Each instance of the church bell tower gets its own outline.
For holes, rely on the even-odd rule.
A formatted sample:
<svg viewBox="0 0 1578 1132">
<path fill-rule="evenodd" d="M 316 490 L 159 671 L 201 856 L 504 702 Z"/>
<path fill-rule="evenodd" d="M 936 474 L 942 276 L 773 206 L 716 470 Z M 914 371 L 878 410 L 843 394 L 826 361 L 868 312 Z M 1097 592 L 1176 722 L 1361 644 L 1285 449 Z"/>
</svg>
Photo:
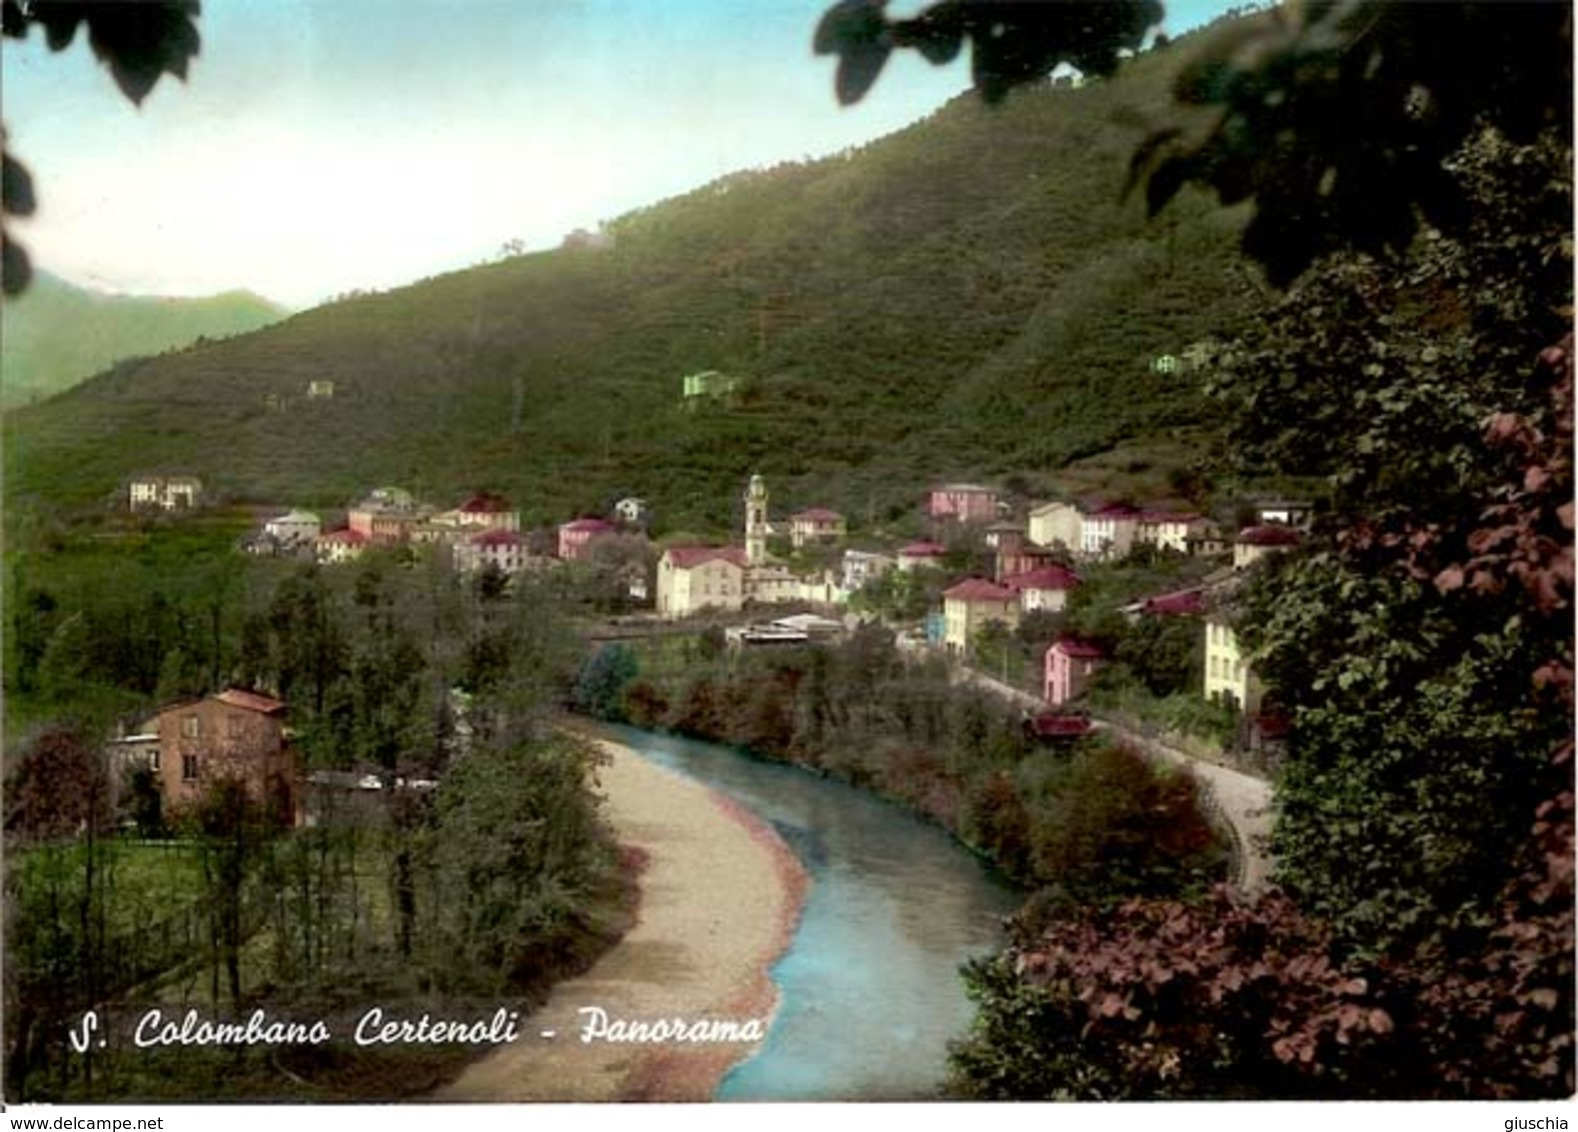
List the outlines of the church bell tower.
<svg viewBox="0 0 1578 1132">
<path fill-rule="evenodd" d="M 744 499 L 745 507 L 745 540 L 746 560 L 748 565 L 756 565 L 765 561 L 767 556 L 768 520 L 768 494 L 761 474 L 752 474 Z"/>
</svg>

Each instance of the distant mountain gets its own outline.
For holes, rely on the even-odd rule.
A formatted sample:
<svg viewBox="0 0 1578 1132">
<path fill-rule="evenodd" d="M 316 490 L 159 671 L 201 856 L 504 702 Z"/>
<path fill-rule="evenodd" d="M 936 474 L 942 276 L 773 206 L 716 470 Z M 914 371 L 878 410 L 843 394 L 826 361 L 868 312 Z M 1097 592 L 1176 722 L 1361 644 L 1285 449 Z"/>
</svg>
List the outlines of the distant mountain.
<svg viewBox="0 0 1578 1132">
<path fill-rule="evenodd" d="M 6 300 L 2 313 L 4 337 L 0 337 L 0 407 L 16 407 L 52 396 L 124 359 L 158 353 L 205 338 L 225 337 L 257 329 L 285 317 L 289 311 L 247 291 L 234 291 L 205 298 L 171 298 L 113 295 L 80 287 L 40 270 L 23 296 Z"/>
<path fill-rule="evenodd" d="M 705 530 L 731 526 L 749 473 L 766 475 L 776 509 L 819 504 L 845 511 L 856 526 L 911 515 L 928 480 L 1010 478 L 1039 492 L 1107 460 L 1085 489 L 1132 482 L 1154 490 L 1206 449 L 1216 427 L 1197 375 L 1153 363 L 1223 331 L 1253 307 L 1257 277 L 1237 251 L 1244 214 L 1187 192 L 1156 220 L 1121 192 L 1131 153 L 1171 108 L 1170 83 L 1199 36 L 1132 59 L 1112 81 L 1021 91 L 996 108 L 963 97 L 907 130 L 828 159 L 740 173 L 612 222 L 596 246 L 564 247 L 318 308 L 252 334 L 122 366 L 6 421 L 6 484 L 12 499 L 71 507 L 106 499 L 128 473 L 149 466 L 188 470 L 233 499 L 334 507 L 377 484 L 396 483 L 442 503 L 479 487 L 507 492 L 534 521 L 567 518 L 632 493 L 651 501 L 661 527 Z M 712 370 L 737 384 L 726 396 L 682 398 L 683 378 Z M 311 381 L 334 382 L 334 396 L 307 397 Z"/>
</svg>

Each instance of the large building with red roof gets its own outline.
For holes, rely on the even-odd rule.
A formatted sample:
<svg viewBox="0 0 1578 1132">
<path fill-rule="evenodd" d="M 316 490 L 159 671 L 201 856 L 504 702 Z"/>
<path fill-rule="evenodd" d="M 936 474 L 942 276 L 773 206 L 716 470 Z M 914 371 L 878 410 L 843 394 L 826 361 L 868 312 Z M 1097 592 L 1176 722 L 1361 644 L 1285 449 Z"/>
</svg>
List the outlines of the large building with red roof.
<svg viewBox="0 0 1578 1132">
<path fill-rule="evenodd" d="M 168 705 L 157 713 L 153 729 L 158 733 L 158 771 L 166 812 L 175 815 L 200 803 L 214 786 L 229 779 L 241 783 L 251 798 L 265 808 L 279 824 L 296 824 L 299 812 L 301 777 L 298 756 L 287 740 L 284 724 L 287 704 L 272 697 L 232 687 L 215 695 Z"/>
<path fill-rule="evenodd" d="M 688 546 L 668 548 L 660 558 L 657 571 L 656 605 L 659 616 L 677 618 L 708 609 L 731 612 L 742 609 L 747 598 L 746 578 L 748 567 L 744 548 Z"/>
<path fill-rule="evenodd" d="M 970 578 L 944 590 L 944 643 L 949 652 L 967 656 L 978 632 L 988 624 L 997 621 L 1010 630 L 1018 626 L 1020 615 L 1020 597 L 1018 591 L 982 578 Z"/>
</svg>

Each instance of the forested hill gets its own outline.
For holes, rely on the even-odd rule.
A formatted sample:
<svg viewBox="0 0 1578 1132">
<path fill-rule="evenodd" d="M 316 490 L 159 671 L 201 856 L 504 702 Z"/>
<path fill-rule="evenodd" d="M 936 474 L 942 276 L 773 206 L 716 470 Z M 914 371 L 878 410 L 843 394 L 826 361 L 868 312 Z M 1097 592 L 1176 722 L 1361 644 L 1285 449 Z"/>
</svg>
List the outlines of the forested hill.
<svg viewBox="0 0 1578 1132">
<path fill-rule="evenodd" d="M 1165 117 L 1173 74 L 1200 41 L 1200 34 L 1134 60 L 1111 82 L 1019 92 L 995 109 L 963 97 L 921 123 L 852 153 L 736 175 L 611 222 L 612 244 L 524 256 L 307 312 L 254 334 L 116 368 L 56 400 L 12 415 L 6 430 L 6 471 L 13 512 L 38 503 L 71 508 L 107 500 L 130 472 L 156 467 L 194 472 L 232 498 L 333 506 L 378 483 L 394 482 L 441 501 L 482 486 L 508 492 L 533 521 L 566 516 L 627 492 L 650 498 L 670 529 L 726 526 L 746 474 L 765 473 L 777 506 L 832 505 L 862 521 L 908 510 L 929 478 L 1022 476 L 1038 488 L 1063 464 L 1128 439 L 1178 441 L 1209 418 L 1193 377 L 1155 375 L 1150 360 L 1213 334 L 1244 310 L 1256 284 L 1236 249 L 1242 217 L 1187 194 L 1155 221 L 1121 191 L 1134 146 Z M 706 369 L 746 379 L 737 401 L 687 412 L 681 404 L 682 377 Z M 334 380 L 333 400 L 306 400 L 308 381 Z M 421 238 L 419 217 L 390 239 Z"/>
<path fill-rule="evenodd" d="M 158 353 L 203 339 L 227 336 L 259 329 L 286 316 L 288 310 L 247 291 L 236 291 L 200 298 L 172 298 L 107 294 L 80 287 L 45 272 L 37 272 L 27 293 L 4 304 L 4 334 L 0 338 L 0 407 L 24 405 L 56 394 L 121 360 Z"/>
</svg>

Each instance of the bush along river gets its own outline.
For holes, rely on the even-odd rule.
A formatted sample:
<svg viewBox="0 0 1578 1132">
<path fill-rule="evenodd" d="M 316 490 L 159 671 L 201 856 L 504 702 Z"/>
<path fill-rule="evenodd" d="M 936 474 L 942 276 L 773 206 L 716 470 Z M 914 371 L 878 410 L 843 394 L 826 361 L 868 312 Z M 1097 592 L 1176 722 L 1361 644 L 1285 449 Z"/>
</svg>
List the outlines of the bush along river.
<svg viewBox="0 0 1578 1132">
<path fill-rule="evenodd" d="M 958 972 L 965 959 L 993 951 L 1004 943 L 1000 920 L 1019 906 L 1024 895 L 943 831 L 870 794 L 799 768 L 764 762 L 715 744 L 612 726 L 615 738 L 646 758 L 712 786 L 771 824 L 802 862 L 812 882 L 790 947 L 771 971 L 782 995 L 778 1013 L 759 1052 L 730 1071 L 714 1094 L 717 1100 L 918 1100 L 936 1098 L 947 1070 L 947 1043 L 964 1035 L 973 1014 Z"/>
</svg>

